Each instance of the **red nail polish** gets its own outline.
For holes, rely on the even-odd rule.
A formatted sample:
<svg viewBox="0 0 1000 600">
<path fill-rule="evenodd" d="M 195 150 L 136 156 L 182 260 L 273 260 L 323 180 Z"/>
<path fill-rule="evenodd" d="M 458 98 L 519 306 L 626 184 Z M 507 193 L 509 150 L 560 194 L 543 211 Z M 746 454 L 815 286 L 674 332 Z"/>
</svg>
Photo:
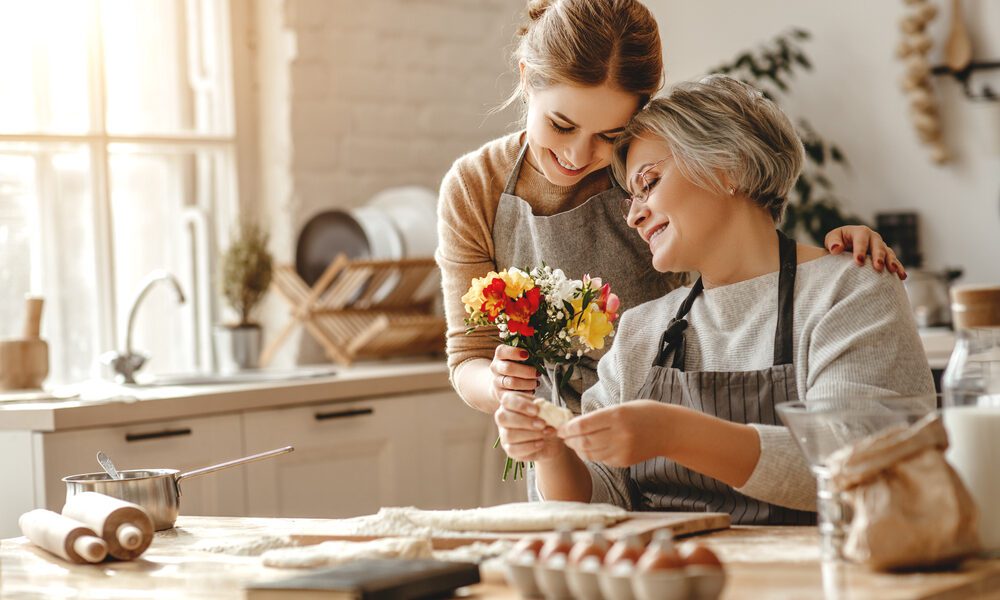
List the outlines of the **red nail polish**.
<svg viewBox="0 0 1000 600">
<path fill-rule="evenodd" d="M 831 252 L 836 252 L 840 250 L 841 246 L 840 244 L 833 244 L 831 247 Z"/>
</svg>

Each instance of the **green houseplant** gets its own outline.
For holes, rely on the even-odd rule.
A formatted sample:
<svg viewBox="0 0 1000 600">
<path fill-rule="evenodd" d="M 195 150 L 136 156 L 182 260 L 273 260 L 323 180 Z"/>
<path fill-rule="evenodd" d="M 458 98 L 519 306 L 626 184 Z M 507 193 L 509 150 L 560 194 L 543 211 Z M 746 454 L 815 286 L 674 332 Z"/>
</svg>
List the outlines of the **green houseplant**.
<svg viewBox="0 0 1000 600">
<path fill-rule="evenodd" d="M 243 222 L 234 235 L 231 245 L 222 256 L 221 271 L 221 292 L 227 303 L 238 316 L 238 323 L 217 325 L 215 332 L 216 358 L 221 371 L 230 371 L 257 367 L 261 344 L 261 326 L 252 320 L 252 313 L 262 300 L 269 288 L 272 276 L 272 257 L 267 247 L 269 235 L 255 223 Z"/>
<path fill-rule="evenodd" d="M 848 168 L 848 161 L 840 148 L 828 142 L 804 119 L 799 119 L 796 125 L 805 150 L 806 160 L 803 171 L 792 190 L 782 228 L 790 236 L 803 231 L 821 246 L 826 232 L 844 225 L 865 223 L 860 218 L 844 211 L 827 174 L 828 167 Z M 759 89 L 769 98 L 778 102 L 781 95 L 790 93 L 790 84 L 797 70 L 812 71 L 812 64 L 802 48 L 802 43 L 810 39 L 810 33 L 801 29 L 794 29 L 777 37 L 759 48 L 742 52 L 730 62 L 717 67 L 710 72 L 724 74 L 752 85 Z"/>
</svg>

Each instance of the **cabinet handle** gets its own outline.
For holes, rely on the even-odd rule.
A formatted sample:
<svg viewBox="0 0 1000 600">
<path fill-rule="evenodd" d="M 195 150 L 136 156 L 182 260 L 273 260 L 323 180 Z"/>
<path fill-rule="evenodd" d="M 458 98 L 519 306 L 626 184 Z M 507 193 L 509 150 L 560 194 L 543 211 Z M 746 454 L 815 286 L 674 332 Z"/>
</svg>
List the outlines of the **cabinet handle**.
<svg viewBox="0 0 1000 600">
<path fill-rule="evenodd" d="M 127 433 L 125 437 L 126 442 L 133 442 L 161 438 L 185 436 L 193 434 L 191 428 L 182 428 L 180 429 L 166 430 L 158 432 L 142 433 L 133 434 Z"/>
<path fill-rule="evenodd" d="M 374 413 L 374 408 L 360 408 L 358 409 L 350 409 L 320 413 L 316 413 L 314 416 L 317 421 L 354 417 L 357 416 L 370 415 Z"/>
</svg>

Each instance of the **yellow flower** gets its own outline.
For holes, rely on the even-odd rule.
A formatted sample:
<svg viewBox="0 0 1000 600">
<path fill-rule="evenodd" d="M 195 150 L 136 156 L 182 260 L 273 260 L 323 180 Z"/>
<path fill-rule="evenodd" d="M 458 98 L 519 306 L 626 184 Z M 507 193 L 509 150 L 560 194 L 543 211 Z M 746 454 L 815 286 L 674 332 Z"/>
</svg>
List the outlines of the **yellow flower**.
<svg viewBox="0 0 1000 600">
<path fill-rule="evenodd" d="M 603 349 L 605 338 L 615 329 L 607 316 L 595 303 L 591 303 L 580 313 L 580 307 L 583 299 L 574 299 L 571 303 L 576 314 L 569 328 L 571 335 L 575 336 L 590 349 Z"/>
<path fill-rule="evenodd" d="M 505 294 L 511 298 L 518 298 L 525 292 L 535 287 L 535 283 L 528 273 L 516 268 L 502 271 L 499 275 L 506 283 Z"/>
<path fill-rule="evenodd" d="M 468 314 L 474 314 L 480 310 L 485 300 L 483 292 L 484 288 L 490 284 L 495 278 L 500 275 L 495 272 L 490 272 L 487 276 L 480 278 L 475 278 L 471 280 L 470 287 L 466 294 L 462 296 L 461 300 L 465 304 Z"/>
</svg>

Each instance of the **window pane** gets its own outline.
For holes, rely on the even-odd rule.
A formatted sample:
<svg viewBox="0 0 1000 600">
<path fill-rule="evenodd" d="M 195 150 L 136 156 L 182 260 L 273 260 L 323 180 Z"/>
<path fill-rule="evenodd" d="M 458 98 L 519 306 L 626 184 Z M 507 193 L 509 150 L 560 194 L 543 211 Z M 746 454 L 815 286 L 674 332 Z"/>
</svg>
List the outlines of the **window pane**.
<svg viewBox="0 0 1000 600">
<path fill-rule="evenodd" d="M 89 129 L 88 56 L 88 35 L 95 18 L 94 3 L 82 0 L 32 0 L 28 1 L 5 1 L 0 4 L 0 62 L 2 69 L 0 80 L 0 132 L 9 133 L 36 132 L 61 133 L 81 133 Z"/>
<path fill-rule="evenodd" d="M 228 134 L 232 129 L 229 111 L 228 26 L 224 0 L 102 0 L 102 21 L 107 97 L 107 126 L 110 133 L 127 134 L 193 132 L 207 134 Z"/>
<path fill-rule="evenodd" d="M 175 293 L 167 286 L 156 289 L 146 297 L 136 319 L 133 340 L 134 348 L 151 356 L 143 373 L 185 372 L 210 366 L 210 331 L 215 290 L 211 289 L 213 235 L 210 227 L 217 199 L 231 195 L 219 175 L 229 168 L 229 153 L 223 150 L 177 150 L 117 144 L 112 146 L 110 162 L 117 299 L 122 324 L 143 278 L 154 269 L 166 269 L 180 280 L 187 302 L 179 306 Z"/>
<path fill-rule="evenodd" d="M 23 296 L 30 293 L 43 295 L 46 299 L 41 335 L 49 341 L 50 374 L 47 384 L 77 381 L 96 374 L 96 358 L 101 350 L 98 346 L 96 271 L 90 168 L 90 155 L 85 147 L 68 145 L 0 144 L 0 288 L 4 293 L 0 295 L 0 337 L 20 336 L 24 317 Z"/>
</svg>

